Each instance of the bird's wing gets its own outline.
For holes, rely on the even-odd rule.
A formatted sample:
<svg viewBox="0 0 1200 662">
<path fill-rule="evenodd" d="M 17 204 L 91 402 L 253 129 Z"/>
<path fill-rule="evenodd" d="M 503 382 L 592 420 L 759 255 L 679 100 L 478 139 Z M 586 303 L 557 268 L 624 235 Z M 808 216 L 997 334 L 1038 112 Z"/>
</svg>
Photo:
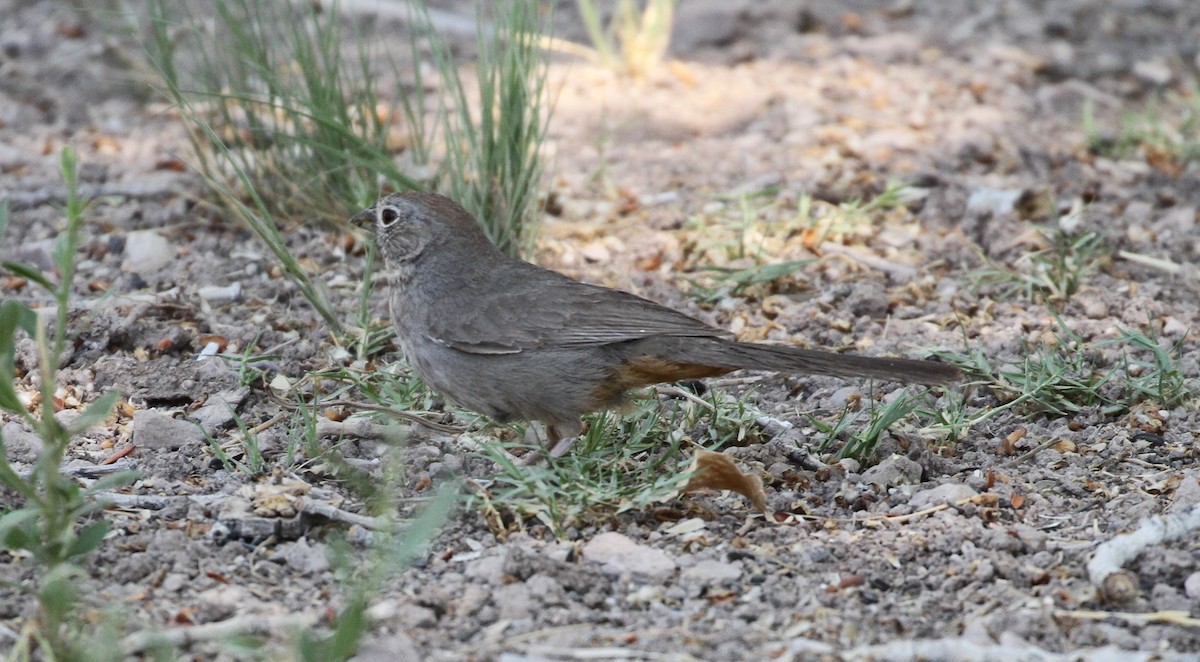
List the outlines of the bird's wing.
<svg viewBox="0 0 1200 662">
<path fill-rule="evenodd" d="M 430 337 L 435 341 L 461 351 L 482 354 L 514 353 L 530 349 L 585 347 L 616 343 L 654 336 L 698 337 L 733 337 L 730 333 L 713 327 L 677 311 L 625 292 L 581 283 L 560 274 L 522 263 L 525 267 L 487 286 L 487 297 L 470 296 L 469 300 L 483 303 L 472 307 L 456 306 L 453 315 L 442 316 L 445 321 L 430 326 Z"/>
</svg>

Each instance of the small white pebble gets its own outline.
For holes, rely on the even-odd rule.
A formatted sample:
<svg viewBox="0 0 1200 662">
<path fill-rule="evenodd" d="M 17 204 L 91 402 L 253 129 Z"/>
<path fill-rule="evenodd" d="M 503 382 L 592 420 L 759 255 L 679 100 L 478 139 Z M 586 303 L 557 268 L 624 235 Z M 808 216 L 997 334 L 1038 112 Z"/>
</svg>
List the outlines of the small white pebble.
<svg viewBox="0 0 1200 662">
<path fill-rule="evenodd" d="M 219 350 L 219 343 L 210 340 L 200 352 L 197 357 L 197 361 L 202 361 L 217 354 Z"/>
<path fill-rule="evenodd" d="M 199 295 L 211 305 L 219 305 L 236 301 L 241 297 L 241 283 L 236 281 L 228 286 L 217 286 L 213 285 L 200 287 L 198 291 Z"/>
</svg>

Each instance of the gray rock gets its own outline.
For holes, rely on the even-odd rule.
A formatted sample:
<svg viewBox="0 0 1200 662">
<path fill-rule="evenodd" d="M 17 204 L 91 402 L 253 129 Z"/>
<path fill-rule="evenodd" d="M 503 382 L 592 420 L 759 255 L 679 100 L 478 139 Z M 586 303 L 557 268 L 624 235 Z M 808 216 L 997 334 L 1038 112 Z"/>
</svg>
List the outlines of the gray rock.
<svg viewBox="0 0 1200 662">
<path fill-rule="evenodd" d="M 701 561 L 681 572 L 680 582 L 700 585 L 704 586 L 737 580 L 742 574 L 742 569 L 735 563 L 709 559 Z"/>
<path fill-rule="evenodd" d="M 1181 593 L 1174 587 L 1164 583 L 1156 583 L 1151 590 L 1149 598 L 1151 604 L 1156 611 L 1178 611 L 1187 612 L 1191 606 L 1187 597 Z"/>
<path fill-rule="evenodd" d="M 894 455 L 879 464 L 866 470 L 862 476 L 863 482 L 876 485 L 882 488 L 886 488 L 906 484 L 914 484 L 919 482 L 923 471 L 920 464 L 906 457 L 898 455 Z"/>
<path fill-rule="evenodd" d="M 464 570 L 464 574 L 467 578 L 495 585 L 501 584 L 505 573 L 505 556 L 492 555 L 482 557 L 474 561 Z"/>
<path fill-rule="evenodd" d="M 539 602 L 535 600 L 529 586 L 524 583 L 514 583 L 501 586 L 493 591 L 492 598 L 499 612 L 499 618 L 507 620 L 520 620 L 532 617 L 535 609 L 539 608 Z"/>
<path fill-rule="evenodd" d="M 537 596 L 538 603 L 544 607 L 562 606 L 566 603 L 564 590 L 561 583 L 554 578 L 547 575 L 538 574 L 530 577 L 525 583 L 532 595 Z"/>
<path fill-rule="evenodd" d="M 324 572 L 330 568 L 330 564 L 324 544 L 311 544 L 305 537 L 295 542 L 287 545 L 283 552 L 283 557 L 288 566 L 307 576 L 311 576 Z"/>
<path fill-rule="evenodd" d="M 861 469 L 861 463 L 853 458 L 844 458 L 835 463 L 842 468 L 847 475 L 860 473 Z"/>
<path fill-rule="evenodd" d="M 73 409 L 65 409 L 55 413 L 54 416 L 57 421 L 65 427 L 71 427 L 81 415 L 81 411 Z"/>
<path fill-rule="evenodd" d="M 234 421 L 234 415 L 245 399 L 249 394 L 249 389 L 244 387 L 237 389 L 224 391 L 211 396 L 206 401 L 204 405 L 194 412 L 191 417 L 206 431 L 211 435 L 231 425 Z"/>
<path fill-rule="evenodd" d="M 467 585 L 461 592 L 453 603 L 456 614 L 471 616 L 475 614 L 487 601 L 490 594 L 488 590 L 476 583 L 472 583 Z"/>
<path fill-rule="evenodd" d="M 1168 509 L 1168 513 L 1181 512 L 1189 509 L 1200 502 L 1200 483 L 1197 472 L 1193 471 L 1187 471 L 1181 480 L 1175 491 L 1173 502 Z"/>
<path fill-rule="evenodd" d="M 978 493 L 968 485 L 960 483 L 946 483 L 933 488 L 919 491 L 913 494 L 909 501 L 909 505 L 918 510 L 946 503 L 953 503 L 976 496 Z"/>
<path fill-rule="evenodd" d="M 437 624 L 437 617 L 435 613 L 432 609 L 419 605 L 409 603 L 402 606 L 397 615 L 397 620 L 403 625 L 403 629 L 408 630 L 416 628 L 426 628 L 431 627 Z"/>
<path fill-rule="evenodd" d="M 1173 245 L 1179 242 L 1188 241 L 1193 237 L 1197 223 L 1197 208 L 1193 206 L 1180 205 L 1164 212 L 1159 219 L 1151 225 L 1158 238 L 1160 245 Z"/>
<path fill-rule="evenodd" d="M 401 633 L 395 633 L 380 638 L 370 639 L 361 646 L 353 657 L 349 658 L 349 662 L 420 662 L 423 658 L 412 639 L 408 635 Z"/>
<path fill-rule="evenodd" d="M 13 421 L 5 424 L 0 432 L 3 442 L 5 452 L 10 461 L 31 464 L 36 461 L 43 448 L 43 444 L 40 437 L 17 422 Z"/>
<path fill-rule="evenodd" d="M 586 543 L 582 551 L 583 558 L 588 561 L 601 564 L 604 572 L 611 575 L 620 575 L 627 574 L 655 581 L 661 581 L 669 577 L 676 569 L 675 561 L 662 551 L 648 546 L 638 544 L 626 536 L 615 532 L 607 532 L 596 536 Z"/>
<path fill-rule="evenodd" d="M 740 24 L 739 17 L 748 3 L 743 0 L 690 0 L 678 4 L 672 28 L 671 43 L 673 50 L 680 53 L 687 53 L 703 47 L 716 47 L 728 45 L 738 37 Z"/>
<path fill-rule="evenodd" d="M 168 573 L 163 581 L 161 587 L 164 591 L 172 593 L 177 592 L 185 586 L 188 581 L 188 577 L 182 573 Z"/>
<path fill-rule="evenodd" d="M 502 654 L 497 658 L 497 662 L 556 662 L 551 658 L 533 654 L 515 653 L 507 652 Z"/>
<path fill-rule="evenodd" d="M 1154 59 L 1134 63 L 1133 68 L 1134 75 L 1148 83 L 1159 86 L 1164 86 L 1171 82 L 1173 75 L 1170 67 L 1165 59 Z"/>
<path fill-rule="evenodd" d="M 159 450 L 176 450 L 185 445 L 192 443 L 203 443 L 205 439 L 203 432 L 197 425 L 185 420 L 176 419 L 151 409 L 134 411 L 132 442 L 136 447 Z"/>
<path fill-rule="evenodd" d="M 20 243 L 9 259 L 29 265 L 40 271 L 49 271 L 54 268 L 53 251 L 54 239 L 44 239 L 36 241 Z"/>
<path fill-rule="evenodd" d="M 1130 225 L 1145 225 L 1149 223 L 1155 207 L 1149 202 L 1142 200 L 1135 200 L 1128 203 L 1125 208 L 1123 215 L 1124 221 Z"/>
</svg>

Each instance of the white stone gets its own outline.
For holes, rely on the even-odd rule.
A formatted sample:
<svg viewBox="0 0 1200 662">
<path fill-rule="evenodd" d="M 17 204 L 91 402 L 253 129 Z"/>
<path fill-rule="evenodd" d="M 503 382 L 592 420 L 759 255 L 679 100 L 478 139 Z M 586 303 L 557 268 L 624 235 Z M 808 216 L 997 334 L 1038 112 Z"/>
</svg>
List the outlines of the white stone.
<svg viewBox="0 0 1200 662">
<path fill-rule="evenodd" d="M 124 250 L 124 259 L 121 267 L 123 271 L 136 273 L 144 275 L 158 271 L 172 262 L 176 256 L 176 250 L 166 238 L 152 230 L 133 231 L 127 235 Z"/>
</svg>

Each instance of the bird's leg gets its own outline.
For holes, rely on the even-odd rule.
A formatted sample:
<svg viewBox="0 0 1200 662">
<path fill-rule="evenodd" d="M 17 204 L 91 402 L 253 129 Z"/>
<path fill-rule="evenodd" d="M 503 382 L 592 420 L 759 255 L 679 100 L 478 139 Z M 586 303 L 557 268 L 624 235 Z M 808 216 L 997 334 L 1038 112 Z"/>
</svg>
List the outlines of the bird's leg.
<svg viewBox="0 0 1200 662">
<path fill-rule="evenodd" d="M 547 429 L 549 456 L 557 458 L 567 453 L 579 438 L 583 431 L 582 421 L 576 421 L 568 424 L 561 424 L 549 425 Z"/>
<path fill-rule="evenodd" d="M 565 424 L 552 424 L 546 426 L 546 438 L 542 449 L 529 452 L 521 458 L 521 464 L 525 466 L 532 466 L 545 457 L 560 457 L 568 452 L 583 432 L 582 421 Z M 527 439 L 532 437 L 541 441 L 539 431 L 541 424 L 537 422 L 531 422 L 526 434 Z"/>
<path fill-rule="evenodd" d="M 521 457 L 519 463 L 523 466 L 533 466 L 542 460 L 545 456 L 546 452 L 544 449 L 551 447 L 552 443 L 548 441 L 542 433 L 543 425 L 536 421 L 530 421 L 525 434 L 525 442 L 535 446 Z M 546 436 L 550 436 L 548 430 Z"/>
</svg>

